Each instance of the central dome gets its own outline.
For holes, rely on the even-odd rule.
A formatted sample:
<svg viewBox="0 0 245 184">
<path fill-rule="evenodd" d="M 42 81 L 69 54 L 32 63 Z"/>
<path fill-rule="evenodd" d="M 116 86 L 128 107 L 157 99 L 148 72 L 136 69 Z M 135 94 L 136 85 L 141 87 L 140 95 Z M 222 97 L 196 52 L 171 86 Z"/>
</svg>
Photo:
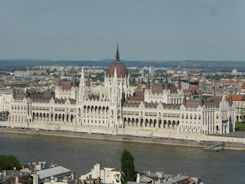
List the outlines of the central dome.
<svg viewBox="0 0 245 184">
<path fill-rule="evenodd" d="M 119 78 L 123 78 L 128 77 L 128 71 L 126 67 L 120 60 L 118 47 L 117 45 L 116 59 L 109 67 L 107 71 L 106 75 L 108 78 L 112 78 L 114 77 L 115 67 L 117 72 L 117 77 Z"/>
</svg>

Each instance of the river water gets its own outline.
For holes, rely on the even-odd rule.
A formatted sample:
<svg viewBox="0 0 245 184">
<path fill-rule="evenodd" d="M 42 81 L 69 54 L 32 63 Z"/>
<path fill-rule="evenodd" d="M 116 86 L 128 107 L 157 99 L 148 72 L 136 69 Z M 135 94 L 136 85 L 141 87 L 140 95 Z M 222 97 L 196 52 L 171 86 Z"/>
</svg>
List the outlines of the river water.
<svg viewBox="0 0 245 184">
<path fill-rule="evenodd" d="M 245 184 L 245 151 L 228 151 L 226 150 L 222 152 L 205 152 L 200 148 L 161 145 L 155 144 L 132 143 L 100 140 L 95 140 L 72 138 L 58 137 L 35 135 L 24 135 L 16 134 L 0 133 L 0 154 L 15 154 L 22 162 L 37 161 L 45 161 L 59 164 L 72 170 L 79 176 L 89 171 L 96 162 L 100 162 L 102 166 L 120 168 L 120 157 L 124 148 L 128 149 L 133 155 L 135 159 L 135 166 L 137 171 L 143 171 L 147 170 L 154 171 L 163 171 L 166 173 L 177 175 L 176 174 L 181 173 L 185 175 L 194 176 L 201 178 L 205 184 Z"/>
</svg>

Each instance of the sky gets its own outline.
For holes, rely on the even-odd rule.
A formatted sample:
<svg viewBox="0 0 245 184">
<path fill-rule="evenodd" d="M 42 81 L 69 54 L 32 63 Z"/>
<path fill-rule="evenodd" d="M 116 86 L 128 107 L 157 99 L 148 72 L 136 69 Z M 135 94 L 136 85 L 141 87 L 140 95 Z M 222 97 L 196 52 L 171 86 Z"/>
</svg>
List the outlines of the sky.
<svg viewBox="0 0 245 184">
<path fill-rule="evenodd" d="M 141 61 L 146 60 L 162 61 L 177 60 L 211 60 L 245 61 L 245 0 L 34 0 L 0 0 L 0 59 L 17 59 L 26 58 L 60 60 L 89 60 L 112 59 L 115 55 L 117 42 L 119 45 L 120 54 L 122 60 L 137 60 Z"/>
</svg>

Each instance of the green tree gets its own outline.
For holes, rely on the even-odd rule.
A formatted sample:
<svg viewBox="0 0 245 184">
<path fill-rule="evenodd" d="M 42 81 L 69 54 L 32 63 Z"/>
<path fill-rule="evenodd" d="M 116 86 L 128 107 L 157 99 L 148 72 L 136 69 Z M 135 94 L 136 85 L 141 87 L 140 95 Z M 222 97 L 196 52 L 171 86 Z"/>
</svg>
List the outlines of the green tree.
<svg viewBox="0 0 245 184">
<path fill-rule="evenodd" d="M 21 164 L 20 162 L 15 156 L 11 155 L 0 155 L 0 170 L 9 170 L 14 168 L 19 169 L 21 169 Z"/>
<path fill-rule="evenodd" d="M 131 153 L 127 150 L 125 149 L 122 154 L 121 159 L 121 176 L 122 174 L 121 180 L 122 184 L 127 184 L 128 181 L 134 181 L 135 177 L 135 171 L 134 162 L 134 158 Z"/>
</svg>

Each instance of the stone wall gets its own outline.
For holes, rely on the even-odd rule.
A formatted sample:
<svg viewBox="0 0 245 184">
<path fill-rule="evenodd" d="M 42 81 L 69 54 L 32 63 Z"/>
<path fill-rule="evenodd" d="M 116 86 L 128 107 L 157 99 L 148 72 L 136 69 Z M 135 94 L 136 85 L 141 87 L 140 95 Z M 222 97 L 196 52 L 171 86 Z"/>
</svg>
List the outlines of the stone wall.
<svg viewBox="0 0 245 184">
<path fill-rule="evenodd" d="M 112 135 L 126 135 L 144 137 L 155 137 L 168 138 L 183 139 L 187 140 L 206 141 L 224 142 L 239 143 L 245 143 L 245 138 L 237 137 L 216 136 L 204 135 L 178 133 L 174 130 L 151 129 L 131 128 L 120 128 L 116 129 L 112 128 L 96 127 L 88 127 L 90 126 L 85 127 L 72 125 L 66 125 L 55 123 L 49 123 L 45 122 L 35 123 L 31 122 L 27 123 L 21 123 L 9 122 L 5 121 L 7 122 L 0 122 L 0 126 L 15 127 L 23 128 L 40 129 L 47 130 L 64 131 L 79 132 L 92 133 L 96 133 Z"/>
</svg>

